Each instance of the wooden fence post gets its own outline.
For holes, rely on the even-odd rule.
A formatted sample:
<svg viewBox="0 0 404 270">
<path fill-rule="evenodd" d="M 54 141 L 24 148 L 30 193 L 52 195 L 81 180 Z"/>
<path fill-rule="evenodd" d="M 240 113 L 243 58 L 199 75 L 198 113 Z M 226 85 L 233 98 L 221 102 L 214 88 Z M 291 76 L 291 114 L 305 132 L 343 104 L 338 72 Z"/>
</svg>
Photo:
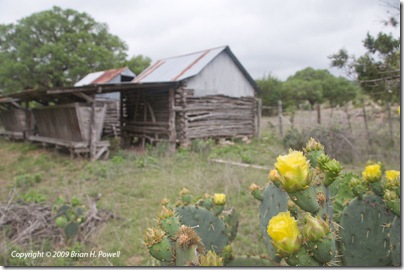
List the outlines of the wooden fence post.
<svg viewBox="0 0 404 270">
<path fill-rule="evenodd" d="M 280 100 L 278 100 L 278 113 L 279 129 L 281 137 L 283 137 L 283 120 L 282 122 L 283 117 L 282 106 L 282 101 Z"/>
<path fill-rule="evenodd" d="M 170 87 L 169 91 L 168 102 L 168 125 L 169 137 L 170 151 L 174 152 L 175 151 L 176 141 L 177 133 L 176 135 L 175 116 L 175 109 L 174 111 L 175 103 L 175 89 Z"/>
<path fill-rule="evenodd" d="M 255 129 L 256 129 L 255 132 L 257 138 L 260 138 L 261 134 L 261 127 L 262 109 L 262 99 L 256 99 L 256 106 L 257 104 L 256 113 L 256 119 L 255 124 L 256 122 Z"/>
<path fill-rule="evenodd" d="M 366 132 L 369 146 L 373 145 L 372 144 L 370 136 L 368 127 L 367 118 L 365 106 L 365 102 L 363 99 L 362 112 L 363 110 L 363 115 L 364 119 L 365 127 Z"/>
</svg>

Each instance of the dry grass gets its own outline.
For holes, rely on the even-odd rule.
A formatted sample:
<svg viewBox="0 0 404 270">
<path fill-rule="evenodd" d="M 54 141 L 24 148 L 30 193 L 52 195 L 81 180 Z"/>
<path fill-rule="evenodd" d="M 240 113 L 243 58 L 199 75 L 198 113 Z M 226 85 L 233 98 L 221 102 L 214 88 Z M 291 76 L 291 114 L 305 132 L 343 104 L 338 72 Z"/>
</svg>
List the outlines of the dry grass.
<svg viewBox="0 0 404 270">
<path fill-rule="evenodd" d="M 267 181 L 267 171 L 210 162 L 209 157 L 220 158 L 272 167 L 277 155 L 285 153 L 282 144 L 282 140 L 273 135 L 277 133 L 277 118 L 263 118 L 263 137 L 247 145 L 240 142 L 230 146 L 214 146 L 205 151 L 195 152 L 188 150 L 180 150 L 172 155 L 167 155 L 163 144 L 144 152 L 119 151 L 112 155 L 109 161 L 100 161 L 92 162 L 77 159 L 71 160 L 68 156 L 39 148 L 25 143 L 15 143 L 0 139 L 0 202 L 7 202 L 11 191 L 15 192 L 20 200 L 28 191 L 33 191 L 45 197 L 47 202 L 54 203 L 59 196 L 67 200 L 76 197 L 85 202 L 87 196 L 100 198 L 96 207 L 106 209 L 122 219 L 112 220 L 102 225 L 93 233 L 88 242 L 82 244 L 75 248 L 83 252 L 92 250 L 110 252 L 120 251 L 120 258 L 71 259 L 67 258 L 43 259 L 25 261 L 9 258 L 12 250 L 30 250 L 33 246 L 16 246 L 0 247 L 0 264 L 6 262 L 15 266 L 27 265 L 54 266 L 107 266 L 111 265 L 130 266 L 147 266 L 160 265 L 148 253 L 143 244 L 143 232 L 147 227 L 152 225 L 162 199 L 176 200 L 181 189 L 185 187 L 196 194 L 211 193 L 227 193 L 227 206 L 233 206 L 239 211 L 241 219 L 237 236 L 232 245 L 236 254 L 266 254 L 266 247 L 260 238 L 258 203 L 248 192 L 248 186 L 253 182 L 263 186 Z M 316 114 L 305 111 L 295 115 L 295 127 L 298 122 L 301 128 L 314 125 Z M 368 112 L 371 117 L 371 130 L 386 129 L 386 120 L 373 121 L 378 112 Z M 351 118 L 353 128 L 363 135 L 362 120 L 353 110 Z M 399 157 L 385 165 L 387 169 L 399 169 Z M 361 171 L 364 164 L 358 165 L 344 164 L 345 170 Z M 343 112 L 333 111 L 333 119 L 343 123 Z M 332 122 L 325 117 L 331 112 L 323 109 L 323 123 Z M 395 131 L 399 127 L 397 117 L 394 116 Z M 43 247 L 51 250 L 56 248 L 48 244 Z M 399 156 L 399 147 L 393 154 Z M 0 235 L 4 236 L 3 228 Z"/>
</svg>

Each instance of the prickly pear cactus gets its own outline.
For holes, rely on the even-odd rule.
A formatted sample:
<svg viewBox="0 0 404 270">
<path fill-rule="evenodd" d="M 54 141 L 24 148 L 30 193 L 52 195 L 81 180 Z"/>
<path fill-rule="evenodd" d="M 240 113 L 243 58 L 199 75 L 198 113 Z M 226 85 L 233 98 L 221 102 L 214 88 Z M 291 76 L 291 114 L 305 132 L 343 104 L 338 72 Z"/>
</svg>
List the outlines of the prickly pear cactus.
<svg viewBox="0 0 404 270">
<path fill-rule="evenodd" d="M 395 266 L 401 266 L 401 239 L 401 222 L 400 217 L 396 216 L 393 221 L 391 226 L 390 233 L 390 242 L 392 261 L 392 265 Z"/>
<path fill-rule="evenodd" d="M 228 242 L 225 224 L 220 218 L 204 208 L 193 205 L 188 205 L 190 201 L 178 208 L 182 214 L 177 213 L 166 199 L 161 210 L 157 217 L 157 226 L 153 228 L 147 228 L 144 237 L 144 243 L 150 254 L 155 258 L 161 261 L 162 266 L 196 266 L 201 263 L 205 266 L 217 266 L 223 259 L 216 255 L 215 251 L 211 251 L 201 262 L 200 260 L 205 251 L 205 245 L 213 250 L 216 244 L 221 244 L 221 241 Z M 233 211 L 229 211 L 226 216 L 229 221 L 229 228 L 236 226 L 238 216 Z M 191 227 L 181 224 L 180 220 L 180 216 L 187 221 L 191 220 L 199 223 Z M 193 228 L 200 228 L 206 240 L 203 244 L 201 237 Z M 188 200 L 189 192 L 184 198 Z"/>
<path fill-rule="evenodd" d="M 390 229 L 388 225 L 393 222 L 394 216 L 387 208 L 382 198 L 374 194 L 364 195 L 362 199 L 355 198 L 347 205 L 342 213 L 340 233 L 342 244 L 341 250 L 344 264 L 348 266 L 383 266 L 390 265 L 392 261 L 390 249 L 390 236 L 389 238 Z"/>
<path fill-rule="evenodd" d="M 288 195 L 276 186 L 270 181 L 262 193 L 262 196 L 258 196 L 262 198 L 259 208 L 260 218 L 260 230 L 269 252 L 270 259 L 274 261 L 278 262 L 282 259 L 276 255 L 276 252 L 271 241 L 271 239 L 268 235 L 267 230 L 268 223 L 271 218 L 275 216 L 280 212 L 287 211 L 288 205 Z M 257 189 L 252 190 L 252 192 L 259 192 L 253 190 L 259 190 Z"/>
<path fill-rule="evenodd" d="M 174 209 L 179 218 L 180 223 L 193 228 L 200 236 L 203 244 L 207 250 L 212 250 L 217 253 L 221 252 L 224 246 L 232 242 L 236 238 L 239 221 L 239 216 L 235 208 L 223 209 L 226 202 L 226 194 L 215 194 L 212 196 L 205 194 L 200 198 L 197 197 L 193 200 L 188 199 L 193 197 L 189 190 L 183 189 L 180 194 L 182 199 Z M 184 201 L 184 193 L 186 196 Z"/>
<path fill-rule="evenodd" d="M 304 153 L 300 151 L 289 150 L 288 154 L 278 156 L 275 168 L 269 172 L 270 183 L 265 191 L 261 193 L 255 184 L 250 185 L 250 191 L 255 198 L 261 201 L 260 210 L 260 228 L 269 250 L 269 254 L 272 260 L 278 262 L 283 258 L 288 265 L 315 266 L 333 264 L 336 253 L 335 234 L 333 219 L 333 211 L 330 193 L 330 187 L 339 176 L 342 168 L 338 161 L 330 159 L 324 152 L 324 147 L 318 142 L 311 138 L 304 149 Z M 307 232 L 313 229 L 315 233 L 301 234 L 302 229 Z M 302 215 L 306 215 L 303 223 Z"/>
<path fill-rule="evenodd" d="M 185 206 L 179 206 L 174 210 L 180 215 L 180 223 L 188 226 L 194 229 L 202 239 L 202 242 L 207 250 L 213 250 L 218 254 L 227 243 L 228 245 L 229 239 L 226 227 L 224 222 L 220 218 L 216 216 L 210 211 L 204 208 L 193 205 L 189 205 Z"/>
</svg>

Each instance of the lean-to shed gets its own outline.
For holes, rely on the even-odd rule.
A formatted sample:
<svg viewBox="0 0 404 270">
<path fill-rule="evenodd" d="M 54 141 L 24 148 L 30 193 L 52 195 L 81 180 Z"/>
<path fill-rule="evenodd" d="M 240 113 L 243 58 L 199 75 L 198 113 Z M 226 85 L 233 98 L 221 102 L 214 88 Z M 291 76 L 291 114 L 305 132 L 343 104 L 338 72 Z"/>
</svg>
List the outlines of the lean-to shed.
<svg viewBox="0 0 404 270">
<path fill-rule="evenodd" d="M 135 88 L 121 92 L 121 109 L 122 115 L 121 122 L 122 136 L 126 142 L 131 142 L 134 136 L 143 140 L 156 141 L 167 140 L 172 143 L 187 143 L 190 139 L 203 138 L 238 137 L 253 136 L 258 132 L 259 102 L 256 98 L 257 87 L 255 82 L 232 52 L 228 46 L 224 46 L 193 53 L 159 60 L 151 65 L 133 80 Z"/>
<path fill-rule="evenodd" d="M 89 73 L 74 85 L 75 87 L 79 87 L 91 85 L 95 85 L 122 84 L 129 83 L 136 77 L 135 73 L 131 71 L 127 66 L 122 68 L 108 70 Z M 107 104 L 107 108 L 104 122 L 103 136 L 106 137 L 113 136 L 117 137 L 120 133 L 120 126 L 119 122 L 120 112 L 119 106 L 120 92 L 113 92 L 109 93 L 96 94 L 96 98 L 99 103 Z"/>
</svg>

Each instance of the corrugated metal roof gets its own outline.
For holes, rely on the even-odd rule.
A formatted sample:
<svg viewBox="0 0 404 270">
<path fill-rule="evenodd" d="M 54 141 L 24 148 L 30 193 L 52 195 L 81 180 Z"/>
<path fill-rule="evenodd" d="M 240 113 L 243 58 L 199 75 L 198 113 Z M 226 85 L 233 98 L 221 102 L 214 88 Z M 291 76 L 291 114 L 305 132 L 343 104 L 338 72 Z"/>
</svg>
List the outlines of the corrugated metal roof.
<svg viewBox="0 0 404 270">
<path fill-rule="evenodd" d="M 127 70 L 128 70 L 127 66 L 122 68 L 109 70 L 90 73 L 83 78 L 74 85 L 75 87 L 93 84 L 105 84 L 109 82 L 115 78 L 117 76 L 123 73 Z"/>
<path fill-rule="evenodd" d="M 184 55 L 168 58 L 162 59 L 157 61 L 136 77 L 132 82 L 139 83 L 162 82 L 181 81 L 187 78 L 192 77 L 196 75 L 210 62 L 218 55 L 223 51 L 229 47 L 227 46 L 223 46 L 221 47 L 215 48 Z"/>
</svg>

